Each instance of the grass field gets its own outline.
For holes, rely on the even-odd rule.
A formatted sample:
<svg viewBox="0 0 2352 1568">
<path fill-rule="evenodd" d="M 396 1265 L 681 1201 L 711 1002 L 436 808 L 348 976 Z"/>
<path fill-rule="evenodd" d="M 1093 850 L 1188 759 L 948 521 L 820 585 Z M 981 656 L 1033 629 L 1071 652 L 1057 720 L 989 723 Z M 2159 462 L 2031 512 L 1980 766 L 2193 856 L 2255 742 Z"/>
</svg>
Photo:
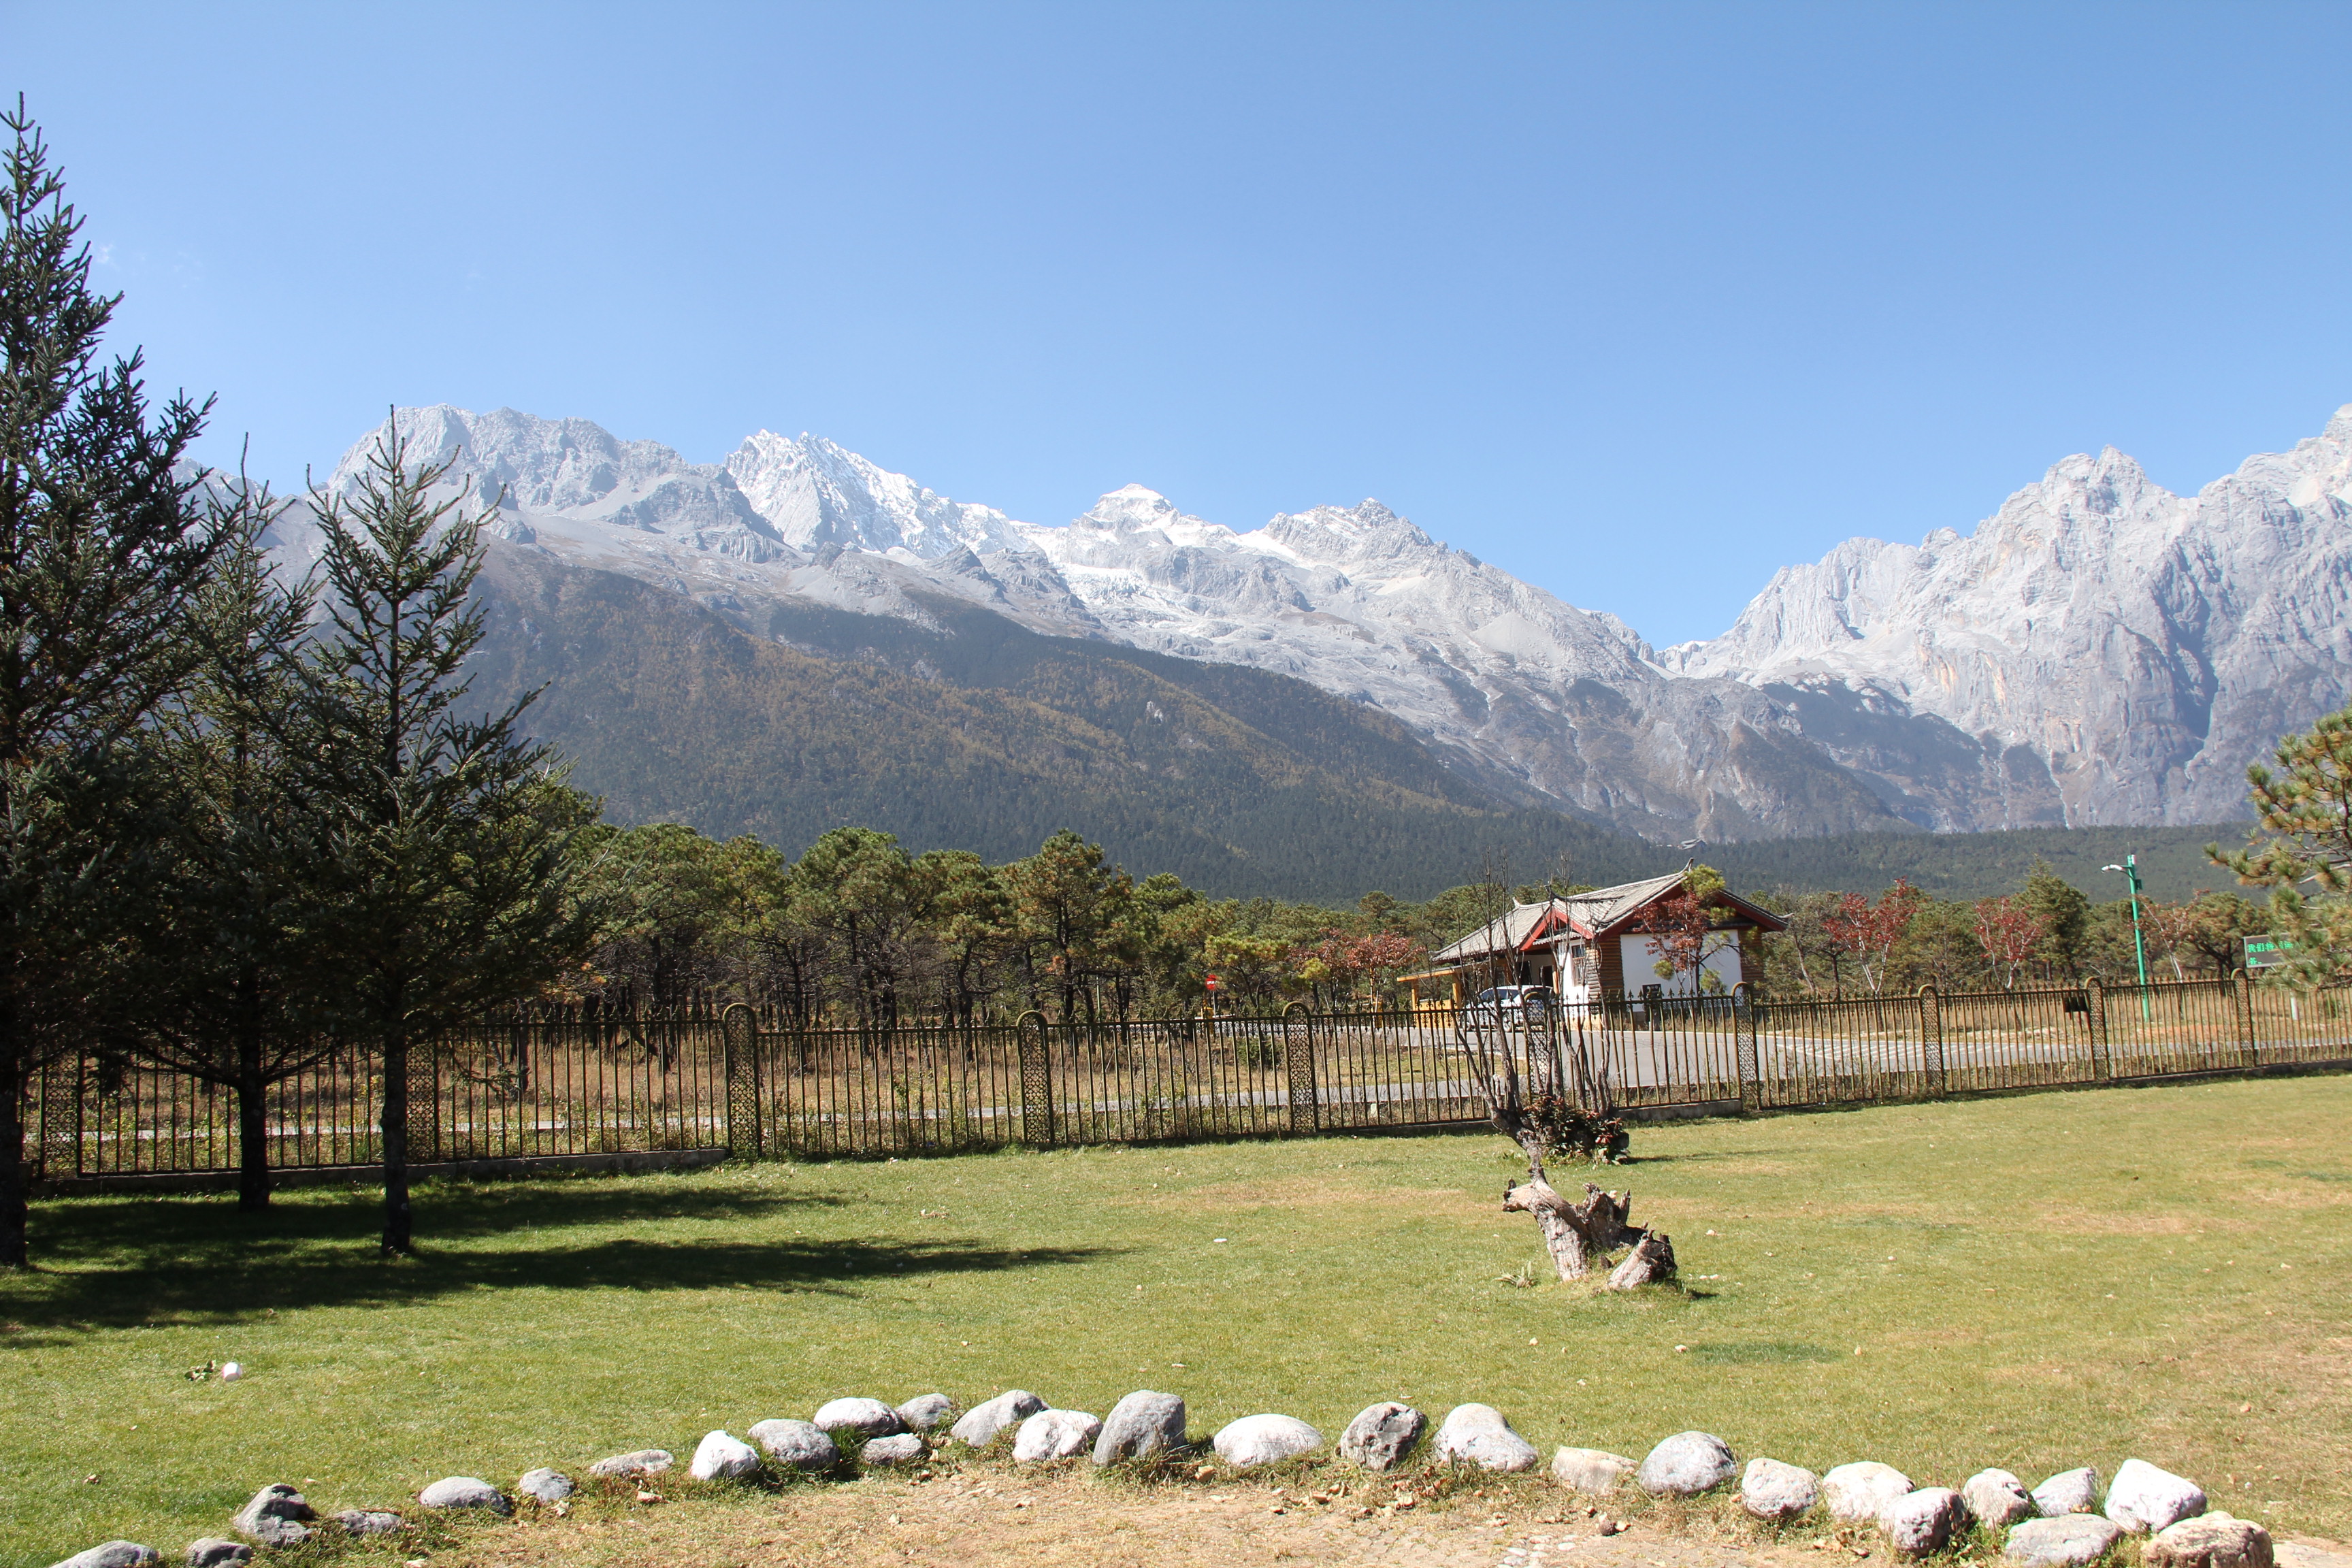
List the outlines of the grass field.
<svg viewBox="0 0 2352 1568">
<path fill-rule="evenodd" d="M 1539 1447 L 1565 1441 L 1634 1453 L 1686 1426 L 1816 1469 L 1858 1457 L 1891 1461 L 1925 1484 L 1999 1464 L 2027 1477 L 2137 1455 L 2201 1480 L 2219 1505 L 2287 1529 L 2345 1536 L 2352 1518 L 2352 1079 L 2305 1078 L 2039 1096 L 1645 1128 L 1611 1182 L 1675 1237 L 1686 1289 L 1622 1298 L 1501 1278 L 1545 1276 L 1531 1225 L 1496 1207 L 1513 1164 L 1501 1140 L 1482 1134 L 986 1155 L 881 1164 L 734 1166 L 698 1174 L 429 1186 L 419 1199 L 419 1259 L 377 1262 L 372 1194 L 308 1189 L 248 1219 L 226 1197 L 52 1200 L 35 1213 L 41 1271 L 0 1280 L 0 1565 L 39 1565 L 116 1534 L 176 1552 L 270 1480 L 298 1481 L 321 1508 L 390 1505 L 441 1474 L 514 1475 L 648 1444 L 686 1451 L 712 1426 L 734 1430 L 851 1392 L 898 1399 L 938 1388 L 970 1402 L 1013 1384 L 1097 1414 L 1134 1386 L 1183 1393 L 1197 1436 L 1257 1410 L 1300 1415 L 1330 1436 L 1370 1400 L 1495 1403 Z M 240 1384 L 188 1381 L 187 1370 L 232 1358 L 251 1369 Z"/>
</svg>

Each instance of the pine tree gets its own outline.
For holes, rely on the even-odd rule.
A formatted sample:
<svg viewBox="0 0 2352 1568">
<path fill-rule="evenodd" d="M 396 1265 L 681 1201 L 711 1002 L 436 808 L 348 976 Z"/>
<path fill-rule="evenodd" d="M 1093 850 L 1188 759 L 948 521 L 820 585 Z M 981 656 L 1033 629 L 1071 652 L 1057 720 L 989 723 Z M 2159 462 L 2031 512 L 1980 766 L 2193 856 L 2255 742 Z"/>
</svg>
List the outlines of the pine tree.
<svg viewBox="0 0 2352 1568">
<path fill-rule="evenodd" d="M 144 1055 L 173 1070 L 229 1089 L 238 1108 L 241 1208 L 265 1208 L 269 1195 L 266 1100 L 268 1088 L 310 1070 L 341 1044 L 322 1024 L 320 998 L 332 984 L 316 941 L 321 891 L 309 847 L 317 829 L 313 801 L 300 784 L 280 721 L 299 700 L 301 654 L 316 604 L 310 582 L 281 583 L 263 550 L 261 533 L 278 510 L 265 494 L 239 486 L 238 526 L 191 616 L 191 633 L 204 657 L 185 700 L 170 717 L 170 870 L 162 878 L 131 993 L 136 999 L 135 1034 Z"/>
<path fill-rule="evenodd" d="M 310 493 L 322 534 L 321 574 L 328 618 L 307 666 L 294 736 L 320 826 L 314 852 L 329 889 L 320 934 L 337 968 L 341 1026 L 379 1050 L 383 1078 L 381 1128 L 385 1212 L 382 1247 L 388 1255 L 410 1251 L 409 1119 L 413 1092 L 412 1053 L 440 1032 L 539 989 L 588 948 L 591 921 L 568 893 L 567 837 L 583 825 L 583 798 L 562 786 L 554 757 L 520 729 L 531 693 L 488 718 L 469 717 L 462 666 L 483 638 L 483 612 L 467 599 L 483 564 L 482 518 L 431 496 L 455 458 L 414 468 L 396 422 L 375 442 L 354 494 Z"/>
<path fill-rule="evenodd" d="M 80 220 L 21 100 L 0 122 L 13 137 L 0 184 L 0 1268 L 27 1264 L 23 1110 L 27 1090 L 45 1065 L 81 1047 L 120 990 L 110 984 L 138 902 L 148 835 L 136 741 L 194 663 L 183 617 L 209 569 L 224 532 L 197 493 L 203 478 L 180 467 L 208 411 L 180 396 L 151 415 L 135 354 L 103 364 L 99 347 L 119 299 L 93 293 Z"/>
</svg>

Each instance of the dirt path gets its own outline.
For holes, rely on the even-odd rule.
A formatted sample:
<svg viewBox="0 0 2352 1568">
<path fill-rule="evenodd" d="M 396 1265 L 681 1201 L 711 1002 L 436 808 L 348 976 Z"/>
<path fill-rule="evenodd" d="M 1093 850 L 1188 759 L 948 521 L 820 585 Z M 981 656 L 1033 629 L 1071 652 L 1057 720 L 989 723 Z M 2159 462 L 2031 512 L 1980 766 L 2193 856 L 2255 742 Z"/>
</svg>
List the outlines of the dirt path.
<svg viewBox="0 0 2352 1568">
<path fill-rule="evenodd" d="M 629 1507 L 560 1519 L 544 1514 L 438 1554 L 427 1568 L 552 1568 L 553 1564 L 632 1568 L 971 1568 L 999 1564 L 1037 1568 L 1164 1568 L 1292 1563 L 1349 1568 L 1816 1568 L 1888 1562 L 1883 1549 L 1706 1538 L 1684 1522 L 1643 1518 L 1610 1535 L 1580 1507 L 1542 1512 L 1520 1498 L 1461 1496 L 1402 1510 L 1371 1507 L 1392 1494 L 1375 1491 L 1318 1500 L 1312 1492 L 1251 1486 L 1132 1488 L 1075 1477 L 1038 1479 L 975 1476 L 925 1483 L 882 1480 L 791 1491 L 755 1502 Z"/>
</svg>

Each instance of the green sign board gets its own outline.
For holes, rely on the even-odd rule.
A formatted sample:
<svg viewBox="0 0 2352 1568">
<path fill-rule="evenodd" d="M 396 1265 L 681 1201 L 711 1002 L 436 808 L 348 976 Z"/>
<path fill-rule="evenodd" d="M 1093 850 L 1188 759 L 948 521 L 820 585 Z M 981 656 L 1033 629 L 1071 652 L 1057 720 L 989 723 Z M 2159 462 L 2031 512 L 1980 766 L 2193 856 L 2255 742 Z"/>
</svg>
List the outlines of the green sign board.
<svg viewBox="0 0 2352 1568">
<path fill-rule="evenodd" d="M 2289 962 L 2293 955 L 2292 940 L 2283 935 L 2256 935 L 2244 937 L 2245 962 L 2249 971 L 2279 965 Z"/>
</svg>

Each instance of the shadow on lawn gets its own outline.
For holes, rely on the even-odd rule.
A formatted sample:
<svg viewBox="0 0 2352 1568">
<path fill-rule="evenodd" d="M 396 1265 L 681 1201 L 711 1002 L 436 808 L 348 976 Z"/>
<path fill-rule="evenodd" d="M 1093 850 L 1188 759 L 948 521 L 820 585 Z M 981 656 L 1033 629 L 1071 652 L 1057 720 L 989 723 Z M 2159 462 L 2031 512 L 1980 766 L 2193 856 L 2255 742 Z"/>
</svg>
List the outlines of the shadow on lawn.
<svg viewBox="0 0 2352 1568">
<path fill-rule="evenodd" d="M 382 1210 L 373 1194 L 307 1194 L 255 1215 L 211 1198 L 45 1205 L 36 1223 L 39 1268 L 0 1289 L 0 1314 L 11 1326 L 0 1347 L 20 1347 L 169 1319 L 176 1322 L 226 1321 L 318 1306 L 392 1306 L 477 1290 L 520 1288 L 660 1291 L 737 1288 L 852 1295 L 878 1281 L 1084 1263 L 1123 1249 L 1082 1247 L 1009 1248 L 889 1237 L 736 1239 L 703 1235 L 564 1238 L 568 1229 L 775 1221 L 836 1204 L 827 1196 L 604 1188 L 572 1183 L 529 1187 L 419 1189 L 416 1257 L 387 1262 L 374 1253 Z"/>
</svg>

